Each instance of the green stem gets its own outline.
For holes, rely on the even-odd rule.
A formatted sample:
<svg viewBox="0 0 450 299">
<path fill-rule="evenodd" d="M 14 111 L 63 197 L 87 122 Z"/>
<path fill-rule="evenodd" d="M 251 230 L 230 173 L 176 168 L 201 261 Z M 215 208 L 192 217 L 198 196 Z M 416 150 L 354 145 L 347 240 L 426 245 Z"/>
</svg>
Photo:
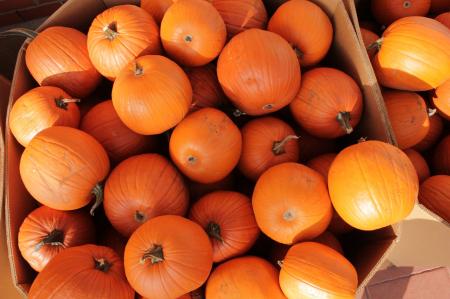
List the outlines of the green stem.
<svg viewBox="0 0 450 299">
<path fill-rule="evenodd" d="M 350 112 L 341 112 L 343 111 L 339 112 L 336 118 L 340 126 L 346 133 L 347 134 L 349 134 L 353 132 L 353 129 L 350 123 L 351 117 Z"/>
<path fill-rule="evenodd" d="M 272 152 L 276 155 L 280 155 L 284 153 L 285 153 L 285 151 L 284 147 L 288 141 L 293 140 L 297 140 L 301 137 L 294 135 L 288 135 L 281 141 L 277 141 L 273 143 Z"/>
<path fill-rule="evenodd" d="M 63 242 L 64 240 L 64 232 L 60 230 L 56 229 L 55 229 L 51 232 L 45 237 L 37 244 L 36 245 L 34 250 L 35 252 L 39 251 L 42 247 L 46 245 L 55 246 L 64 246 Z"/>
<path fill-rule="evenodd" d="M 38 34 L 37 32 L 26 28 L 16 28 L 8 30 L 1 32 L 0 33 L 0 37 L 17 36 L 24 36 L 28 38 L 35 39 Z"/>
<path fill-rule="evenodd" d="M 151 249 L 145 252 L 142 256 L 140 260 L 140 264 L 144 264 L 147 260 L 150 260 L 152 265 L 164 261 L 164 258 L 163 249 L 161 245 L 154 245 Z"/>
<path fill-rule="evenodd" d="M 222 237 L 221 236 L 221 231 L 220 227 L 217 223 L 213 222 L 209 222 L 206 229 L 207 234 L 211 237 L 223 243 L 224 241 Z"/>
<path fill-rule="evenodd" d="M 103 186 L 101 183 L 97 183 L 91 192 L 91 194 L 95 196 L 95 201 L 93 206 L 91 207 L 90 212 L 91 215 L 94 216 L 94 213 L 97 208 L 102 204 L 103 200 Z"/>
<path fill-rule="evenodd" d="M 79 99 L 72 99 L 62 98 L 58 98 L 54 100 L 57 107 L 62 109 L 67 110 L 68 104 L 69 103 L 78 103 L 82 101 Z"/>
</svg>

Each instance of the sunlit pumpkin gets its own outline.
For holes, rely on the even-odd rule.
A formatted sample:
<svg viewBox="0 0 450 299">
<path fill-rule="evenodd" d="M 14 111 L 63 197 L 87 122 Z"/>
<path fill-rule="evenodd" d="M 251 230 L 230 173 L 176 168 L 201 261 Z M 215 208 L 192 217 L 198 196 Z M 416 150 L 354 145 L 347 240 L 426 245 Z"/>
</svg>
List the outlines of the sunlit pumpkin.
<svg viewBox="0 0 450 299">
<path fill-rule="evenodd" d="M 420 184 L 422 182 L 430 176 L 430 170 L 426 161 L 422 155 L 415 150 L 413 149 L 407 149 L 403 152 L 405 152 L 411 161 L 413 165 L 416 170 L 419 180 Z"/>
<path fill-rule="evenodd" d="M 433 94 L 432 98 L 432 102 L 434 106 L 438 111 L 439 115 L 450 121 L 450 79 L 449 79 L 442 85 L 437 88 L 436 89 Z"/>
<path fill-rule="evenodd" d="M 173 3 L 177 1 L 178 0 L 141 0 L 140 3 L 141 8 L 147 11 L 154 19 L 157 23 L 158 24 L 160 24 L 166 11 Z"/>
<path fill-rule="evenodd" d="M 419 202 L 433 212 L 445 220 L 445 221 L 450 222 L 450 175 L 435 175 L 437 176 L 432 176 L 426 180 L 420 185 L 419 196 Z"/>
<path fill-rule="evenodd" d="M 376 53 L 377 49 L 373 46 L 376 41 L 380 38 L 378 35 L 373 32 L 369 30 L 364 28 L 360 28 L 361 33 L 364 45 L 367 51 L 370 60 L 372 60 Z"/>
<path fill-rule="evenodd" d="M 433 160 L 433 168 L 436 174 L 443 174 L 450 175 L 450 135 L 448 135 L 442 139 L 436 147 L 434 151 Z"/>
<path fill-rule="evenodd" d="M 439 15 L 435 18 L 435 19 L 443 24 L 450 29 L 450 11 L 448 12 L 443 13 Z M 450 2 L 449 4 L 449 9 L 450 7 Z"/>
<path fill-rule="evenodd" d="M 431 0 L 375 0 L 371 2 L 371 8 L 372 14 L 378 23 L 384 25 L 389 25 L 393 22 L 404 17 L 411 16 L 426 16 L 430 9 Z"/>
<path fill-rule="evenodd" d="M 443 129 L 443 120 L 439 115 L 435 114 L 430 117 L 429 118 L 429 130 L 426 136 L 419 143 L 414 146 L 414 150 L 415 149 L 422 152 L 427 150 L 431 148 L 431 147 L 435 145 L 442 133 Z"/>
</svg>

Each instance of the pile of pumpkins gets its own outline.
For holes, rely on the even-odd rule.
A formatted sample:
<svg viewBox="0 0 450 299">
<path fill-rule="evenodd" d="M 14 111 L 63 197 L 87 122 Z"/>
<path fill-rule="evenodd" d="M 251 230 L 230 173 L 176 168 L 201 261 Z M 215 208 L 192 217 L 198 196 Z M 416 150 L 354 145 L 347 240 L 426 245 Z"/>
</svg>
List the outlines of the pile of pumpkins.
<svg viewBox="0 0 450 299">
<path fill-rule="evenodd" d="M 361 118 L 363 109 L 362 91 L 352 78 L 339 69 L 322 66 L 334 60 L 328 54 L 333 38 L 333 25 L 326 13 L 314 2 L 303 0 L 285 1 L 270 17 L 262 0 L 142 0 L 141 6 L 121 5 L 106 9 L 94 19 L 86 35 L 70 27 L 49 27 L 39 33 L 22 32 L 32 37 L 25 53 L 27 69 L 40 86 L 25 93 L 11 106 L 8 121 L 11 132 L 24 149 L 20 162 L 20 176 L 28 192 L 41 206 L 28 215 L 19 229 L 18 245 L 23 257 L 38 274 L 29 291 L 29 298 L 204 298 L 353 298 L 358 284 L 357 272 L 346 256 L 336 236 L 356 229 L 368 231 L 379 229 L 403 220 L 412 210 L 419 192 L 419 173 L 423 203 L 448 211 L 450 163 L 450 136 L 444 137 L 434 152 L 436 173 L 444 174 L 425 179 L 426 163 L 414 149 L 426 150 L 436 144 L 449 113 L 450 59 L 450 30 L 435 20 L 422 17 L 403 18 L 390 25 L 376 44 L 380 49 L 373 59 L 378 78 L 383 86 L 409 91 L 385 91 L 386 105 L 401 148 L 372 139 L 337 147 L 337 141 L 352 133 Z M 429 118 L 424 100 L 413 91 L 436 89 L 432 99 L 439 113 Z M 98 98 L 98 90 L 107 90 L 107 98 Z"/>
</svg>

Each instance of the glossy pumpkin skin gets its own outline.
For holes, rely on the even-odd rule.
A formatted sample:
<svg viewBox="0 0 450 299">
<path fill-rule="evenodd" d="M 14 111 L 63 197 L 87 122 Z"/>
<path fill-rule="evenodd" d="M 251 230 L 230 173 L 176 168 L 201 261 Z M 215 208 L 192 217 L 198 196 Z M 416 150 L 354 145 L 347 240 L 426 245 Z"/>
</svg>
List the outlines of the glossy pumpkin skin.
<svg viewBox="0 0 450 299">
<path fill-rule="evenodd" d="M 219 81 L 225 93 L 234 105 L 240 110 L 250 115 L 263 115 L 279 110 L 289 104 L 297 94 L 300 87 L 301 76 L 299 63 L 294 51 L 286 40 L 274 33 L 258 29 L 249 29 L 233 37 L 223 50 L 218 59 L 217 72 Z"/>
<path fill-rule="evenodd" d="M 130 284 L 137 292 L 145 297 L 157 299 L 165 299 L 176 298 L 200 287 L 207 279 L 212 267 L 212 249 L 209 238 L 200 225 L 183 217 L 172 215 L 166 215 L 150 219 L 136 230 L 130 238 L 125 249 L 125 255 L 124 260 L 126 276 Z M 153 254 L 153 259 L 149 256 Z"/>
<path fill-rule="evenodd" d="M 202 0 L 179 0 L 168 8 L 161 22 L 161 39 L 165 50 L 174 60 L 183 65 L 192 67 L 205 65 L 213 60 L 218 56 L 224 45 L 226 40 L 226 27 L 224 22 L 219 13 L 210 2 Z"/>
<path fill-rule="evenodd" d="M 420 185 L 419 196 L 419 202 L 446 221 L 450 222 L 450 175 L 436 175 L 432 176 L 426 180 Z"/>
<path fill-rule="evenodd" d="M 437 16 L 435 19 L 436 20 L 443 24 L 448 28 L 450 29 L 450 12 L 446 12 Z M 450 2 L 449 4 L 449 9 L 450 7 Z"/>
<path fill-rule="evenodd" d="M 245 298 L 262 299 L 269 298 L 274 299 L 281 299 L 286 298 L 283 294 L 278 284 L 278 272 L 276 268 L 267 261 L 259 257 L 251 256 L 245 256 L 232 259 L 219 265 L 212 273 L 206 285 L 206 298 L 211 299 Z"/>
<path fill-rule="evenodd" d="M 434 106 L 438 111 L 439 115 L 446 119 L 450 121 L 450 79 L 449 79 L 442 85 L 437 88 L 434 92 L 432 98 L 432 102 Z"/>
<path fill-rule="evenodd" d="M 446 50 L 450 47 L 450 30 L 442 24 L 435 20 L 423 17 L 405 17 L 391 24 L 384 32 L 382 36 L 381 48 L 373 60 L 373 66 L 378 80 L 382 86 L 396 89 L 412 91 L 423 91 L 433 89 L 443 84 L 446 80 L 450 79 L 450 52 Z"/>
<path fill-rule="evenodd" d="M 55 126 L 45 129 L 35 136 L 25 149 L 20 160 L 20 175 L 26 188 L 33 198 L 42 204 L 54 209 L 63 210 L 74 210 L 86 206 L 92 199 L 93 193 L 97 192 L 109 172 L 109 160 L 106 152 L 99 142 L 83 131 L 68 127 Z"/>
<path fill-rule="evenodd" d="M 435 173 L 438 174 L 443 174 L 450 175 L 450 135 L 445 136 L 436 147 L 434 151 L 433 160 L 433 168 Z"/>
<path fill-rule="evenodd" d="M 286 2 L 279 7 L 271 18 L 268 25 L 268 30 L 277 33 L 287 40 L 294 47 L 301 65 L 302 66 L 311 66 L 320 62 L 326 55 L 331 45 L 333 37 L 333 27 L 329 18 L 325 12 L 317 5 L 310 1 L 304 0 L 292 0 Z"/>
<path fill-rule="evenodd" d="M 426 161 L 420 153 L 413 149 L 407 149 L 403 152 L 405 152 L 411 161 L 413 165 L 416 170 L 419 180 L 420 184 L 421 183 L 430 176 L 430 170 Z"/>
<path fill-rule="evenodd" d="M 31 286 L 28 299 L 52 299 L 75 298 L 100 298 L 123 299 L 134 299 L 135 293 L 126 280 L 122 259 L 111 249 L 107 247 L 92 245 L 84 245 L 66 249 L 49 262 L 47 266 L 36 278 Z"/>
<path fill-rule="evenodd" d="M 181 176 L 172 164 L 165 158 L 158 154 L 143 154 L 128 158 L 122 162 L 112 171 L 105 184 L 105 192 L 104 207 L 106 215 L 114 228 L 124 236 L 128 237 L 141 225 L 150 219 L 157 216 L 169 214 L 178 215 L 184 215 L 188 207 L 189 199 L 188 191 Z"/>
<path fill-rule="evenodd" d="M 285 244 L 290 244 L 305 240 L 311 239 L 316 237 L 325 231 L 331 219 L 332 213 L 332 208 L 325 181 L 323 177 L 317 172 L 301 164 L 295 163 L 284 163 L 272 167 L 262 174 L 258 180 L 255 187 L 252 198 L 252 202 L 256 220 L 262 232 L 277 242 Z"/>
<path fill-rule="evenodd" d="M 35 271 L 39 272 L 58 254 L 67 248 L 95 242 L 95 229 L 94 224 L 90 215 L 83 211 L 60 211 L 49 208 L 45 206 L 41 206 L 30 213 L 24 220 L 19 230 L 18 237 L 18 243 L 19 249 L 23 257 Z"/>
<path fill-rule="evenodd" d="M 180 171 L 190 179 L 202 183 L 213 183 L 221 180 L 229 174 L 237 164 L 241 153 L 242 143 L 241 133 L 237 127 L 225 113 L 213 108 L 204 108 L 190 114 L 174 129 L 170 138 L 169 147 L 170 155 L 173 161 Z"/>
<path fill-rule="evenodd" d="M 368 231 L 378 229 L 395 223 L 406 217 L 412 210 L 417 197 L 419 184 L 417 174 L 413 165 L 406 154 L 396 147 L 380 141 L 366 141 L 348 147 L 339 153 L 332 164 L 328 174 L 328 187 L 331 200 L 335 209 L 345 222 L 358 229 Z"/>
<path fill-rule="evenodd" d="M 177 1 L 178 0 L 141 0 L 140 3 L 141 8 L 145 10 L 153 17 L 157 24 L 160 24 L 166 11 L 173 3 Z"/>
<path fill-rule="evenodd" d="M 143 9 L 134 5 L 119 5 L 107 9 L 96 17 L 89 28 L 87 44 L 91 61 L 99 72 L 108 79 L 114 81 L 119 75 L 124 68 L 138 57 L 153 54 L 159 54 L 161 50 L 159 35 L 159 28 L 152 16 Z"/>
<path fill-rule="evenodd" d="M 238 166 L 240 171 L 248 178 L 253 181 L 256 181 L 264 171 L 273 166 L 286 162 L 297 162 L 299 158 L 299 144 L 298 137 L 290 126 L 282 120 L 272 117 L 265 117 L 252 120 L 246 124 L 241 130 L 243 143 L 242 152 Z"/>
<path fill-rule="evenodd" d="M 192 99 L 192 89 L 188 78 L 184 72 L 177 64 L 165 57 L 156 55 L 149 55 L 138 58 L 124 69 L 114 83 L 112 91 L 112 99 L 113 105 L 119 117 L 126 126 L 136 133 L 144 135 L 152 135 L 159 134 L 177 125 L 186 115 L 191 105 Z"/>
<path fill-rule="evenodd" d="M 419 151 L 423 152 L 429 149 L 433 146 L 435 145 L 442 133 L 444 124 L 443 125 L 443 120 L 439 115 L 435 114 L 435 115 L 429 117 L 430 126 L 429 124 L 429 130 L 426 136 L 417 144 L 413 147 L 415 149 Z"/>
<path fill-rule="evenodd" d="M 411 16 L 426 16 L 430 10 L 431 0 L 377 0 L 375 1 L 371 1 L 371 8 L 372 14 L 378 23 L 384 25 L 389 25 L 393 22 L 404 17 Z"/>
<path fill-rule="evenodd" d="M 323 138 L 336 138 L 352 132 L 354 127 L 358 124 L 361 117 L 363 103 L 361 90 L 352 78 L 343 72 L 339 70 L 331 68 L 316 68 L 303 74 L 302 83 L 299 93 L 291 103 L 290 108 L 295 120 L 309 133 L 315 136 Z"/>
<path fill-rule="evenodd" d="M 82 98 L 87 96 L 94 91 L 101 80 L 101 76 L 90 61 L 87 48 L 87 39 L 86 35 L 79 31 L 72 28 L 58 26 L 54 26 L 46 29 L 39 33 L 35 39 L 29 44 L 26 50 L 25 59 L 27 67 L 34 79 L 42 86 L 50 86 L 59 87 L 69 94 L 76 98 Z"/>
<path fill-rule="evenodd" d="M 358 283 L 357 273 L 353 265 L 342 255 L 336 251 L 322 244 L 314 242 L 304 242 L 292 246 L 287 253 L 282 263 L 279 278 L 280 287 L 287 298 L 303 298 L 307 299 L 324 298 L 342 299 L 346 298 L 350 299 L 355 297 L 355 294 Z"/>
<path fill-rule="evenodd" d="M 360 28 L 361 33 L 365 48 L 366 48 L 368 55 L 371 61 L 376 54 L 376 48 L 367 49 L 370 46 L 377 41 L 380 37 L 376 34 L 373 32 L 369 30 L 364 28 Z"/>
<path fill-rule="evenodd" d="M 22 146 L 26 147 L 33 137 L 42 130 L 52 126 L 59 126 L 78 127 L 80 119 L 80 112 L 78 106 L 74 103 L 74 99 L 60 88 L 48 86 L 42 86 L 30 90 L 20 97 L 13 105 L 9 114 L 9 126 L 12 133 Z"/>
</svg>

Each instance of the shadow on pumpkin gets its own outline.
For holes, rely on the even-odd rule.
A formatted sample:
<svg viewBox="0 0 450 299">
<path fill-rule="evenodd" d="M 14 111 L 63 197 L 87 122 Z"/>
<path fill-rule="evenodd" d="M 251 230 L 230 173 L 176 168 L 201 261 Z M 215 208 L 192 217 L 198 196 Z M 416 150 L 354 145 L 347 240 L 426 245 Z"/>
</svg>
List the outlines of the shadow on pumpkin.
<svg viewBox="0 0 450 299">
<path fill-rule="evenodd" d="M 61 88 L 67 92 L 70 96 L 77 98 L 82 98 L 87 96 L 93 92 L 97 87 L 101 81 L 102 77 L 98 75 L 95 69 L 91 69 L 91 70 L 71 72 L 66 72 L 57 74 L 47 77 L 41 82 L 41 86 L 53 86 Z"/>
</svg>

